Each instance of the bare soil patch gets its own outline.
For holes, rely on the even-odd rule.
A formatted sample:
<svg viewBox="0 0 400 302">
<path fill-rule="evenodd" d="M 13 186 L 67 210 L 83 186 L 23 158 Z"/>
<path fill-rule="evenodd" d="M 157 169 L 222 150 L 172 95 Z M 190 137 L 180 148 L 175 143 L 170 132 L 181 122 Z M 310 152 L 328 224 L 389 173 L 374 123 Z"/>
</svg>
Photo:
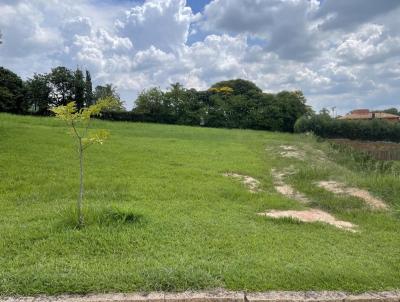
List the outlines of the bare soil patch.
<svg viewBox="0 0 400 302">
<path fill-rule="evenodd" d="M 276 191 L 285 196 L 291 199 L 293 199 L 302 203 L 309 203 L 310 201 L 305 195 L 295 189 L 284 181 L 284 180 L 286 176 L 294 173 L 295 172 L 291 170 L 279 171 L 272 169 L 271 172 L 273 178 L 274 184 Z"/>
<path fill-rule="evenodd" d="M 335 217 L 328 213 L 317 209 L 311 209 L 307 210 L 298 211 L 292 210 L 282 211 L 274 210 L 268 211 L 264 213 L 258 213 L 258 215 L 265 216 L 273 218 L 292 218 L 306 223 L 321 222 L 329 224 L 334 226 L 340 229 L 343 229 L 348 231 L 355 232 L 356 225 L 346 221 L 337 220 Z"/>
<path fill-rule="evenodd" d="M 283 150 L 279 153 L 282 157 L 289 158 L 294 158 L 300 160 L 305 160 L 305 153 L 297 148 L 293 146 L 287 145 L 282 145 L 279 147 Z"/>
<path fill-rule="evenodd" d="M 318 187 L 326 189 L 326 190 L 335 194 L 341 194 L 356 197 L 363 200 L 370 206 L 375 209 L 387 209 L 387 205 L 382 200 L 371 195 L 368 191 L 361 189 L 352 187 L 348 187 L 344 184 L 339 182 L 333 181 L 321 181 L 317 183 Z"/>
<path fill-rule="evenodd" d="M 251 193 L 256 193 L 262 191 L 259 187 L 260 186 L 260 182 L 256 179 L 250 176 L 238 174 L 236 173 L 224 173 L 223 175 L 227 177 L 230 177 L 238 180 L 242 182 L 248 189 Z"/>
</svg>

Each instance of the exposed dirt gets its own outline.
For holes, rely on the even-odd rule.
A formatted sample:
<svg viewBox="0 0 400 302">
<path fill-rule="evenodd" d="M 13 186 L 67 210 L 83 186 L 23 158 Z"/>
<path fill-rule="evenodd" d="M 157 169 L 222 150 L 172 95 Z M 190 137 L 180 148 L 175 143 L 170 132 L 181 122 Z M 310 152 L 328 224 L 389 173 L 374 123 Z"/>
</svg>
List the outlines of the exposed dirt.
<svg viewBox="0 0 400 302">
<path fill-rule="evenodd" d="M 258 215 L 265 216 L 273 218 L 291 218 L 296 219 L 300 221 L 308 223 L 317 222 L 321 222 L 329 224 L 334 226 L 338 228 L 353 232 L 355 232 L 356 225 L 346 221 L 337 220 L 335 217 L 326 212 L 316 209 L 310 209 L 308 210 L 297 211 L 291 210 L 283 211 L 273 210 L 263 213 L 258 213 Z"/>
<path fill-rule="evenodd" d="M 375 209 L 387 209 L 387 205 L 382 200 L 375 197 L 371 195 L 368 191 L 357 188 L 352 187 L 348 187 L 344 184 L 339 182 L 333 181 L 321 181 L 316 184 L 320 187 L 326 189 L 326 190 L 335 194 L 342 194 L 351 196 L 359 198 L 363 200 L 370 206 Z"/>
<path fill-rule="evenodd" d="M 288 169 L 284 171 L 277 171 L 273 169 L 272 168 L 271 173 L 273 177 L 274 185 L 275 189 L 281 194 L 291 199 L 293 199 L 302 203 L 309 203 L 310 201 L 307 197 L 300 192 L 299 192 L 291 186 L 289 184 L 285 183 L 284 179 L 286 176 L 294 173 L 295 172 L 289 169 Z"/>
<path fill-rule="evenodd" d="M 283 157 L 288 158 L 294 158 L 300 160 L 305 160 L 305 155 L 304 151 L 302 151 L 293 146 L 287 145 L 281 145 L 280 147 L 283 151 L 282 150 L 279 154 Z"/>
<path fill-rule="evenodd" d="M 260 186 L 260 182 L 256 179 L 250 176 L 238 174 L 236 173 L 224 173 L 223 176 L 234 178 L 240 181 L 247 187 L 250 192 L 255 193 L 262 191 L 259 187 Z"/>
</svg>

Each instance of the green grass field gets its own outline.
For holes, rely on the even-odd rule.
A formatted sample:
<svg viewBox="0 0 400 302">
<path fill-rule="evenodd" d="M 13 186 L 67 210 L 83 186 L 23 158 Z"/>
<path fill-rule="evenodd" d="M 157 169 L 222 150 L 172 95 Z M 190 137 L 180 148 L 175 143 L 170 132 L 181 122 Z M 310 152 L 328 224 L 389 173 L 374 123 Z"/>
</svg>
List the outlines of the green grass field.
<svg viewBox="0 0 400 302">
<path fill-rule="evenodd" d="M 400 285 L 400 179 L 390 174 L 363 172 L 337 161 L 340 157 L 326 143 L 318 143 L 311 137 L 260 131 L 214 129 L 163 125 L 96 121 L 93 127 L 110 129 L 111 136 L 107 143 L 87 150 L 86 161 L 85 229 L 75 229 L 74 209 L 79 187 L 79 166 L 74 143 L 63 123 L 51 118 L 25 117 L 0 114 L 0 295 L 24 295 L 66 293 L 151 291 L 156 290 L 178 291 L 221 287 L 233 290 L 263 291 L 268 290 L 336 290 L 358 291 L 398 289 Z M 278 194 L 273 187 L 271 168 L 281 169 L 291 165 L 300 172 L 289 177 L 288 182 L 311 198 L 313 207 L 325 210 L 339 218 L 357 224 L 359 232 L 351 233 L 321 223 L 305 224 L 288 219 L 276 220 L 256 215 L 256 213 L 272 209 L 301 209 L 306 207 Z M 366 189 L 386 202 L 391 209 L 386 212 L 374 212 L 358 199 L 334 195 L 315 186 L 313 182 L 328 178 Z M 254 194 L 238 181 L 223 176 L 223 172 L 234 172 L 252 176 L 259 180 L 264 191 Z M 293 145 L 306 151 L 306 160 L 282 158 L 278 150 L 281 144 Z M 324 151 L 328 159 L 320 160 L 318 149 Z"/>
</svg>

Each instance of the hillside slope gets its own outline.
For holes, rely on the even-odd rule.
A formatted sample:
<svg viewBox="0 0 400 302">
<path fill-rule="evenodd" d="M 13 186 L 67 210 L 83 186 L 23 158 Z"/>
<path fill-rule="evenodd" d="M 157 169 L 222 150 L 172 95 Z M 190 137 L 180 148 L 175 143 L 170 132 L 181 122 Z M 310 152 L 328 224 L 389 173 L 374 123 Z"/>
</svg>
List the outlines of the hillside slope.
<svg viewBox="0 0 400 302">
<path fill-rule="evenodd" d="M 259 131 L 215 129 L 135 123 L 95 122 L 93 127 L 110 129 L 111 137 L 106 144 L 88 149 L 85 165 L 85 203 L 86 227 L 80 231 L 74 227 L 74 208 L 78 191 L 78 162 L 73 141 L 62 123 L 51 118 L 23 117 L 0 113 L 0 294 L 76 293 L 97 292 L 204 289 L 220 287 L 236 290 L 338 290 L 359 291 L 396 289 L 400 283 L 400 241 L 399 228 L 400 185 L 397 176 L 357 172 L 335 162 L 335 155 L 329 146 L 304 136 Z M 351 222 L 350 230 L 325 223 L 303 223 L 291 218 L 275 219 L 257 214 L 280 210 L 311 210 L 326 212 L 338 221 Z M 351 194 L 350 188 L 362 189 L 386 206 L 376 208 L 360 195 Z M 321 181 L 340 183 L 342 192 L 329 191 L 321 185 Z"/>
</svg>

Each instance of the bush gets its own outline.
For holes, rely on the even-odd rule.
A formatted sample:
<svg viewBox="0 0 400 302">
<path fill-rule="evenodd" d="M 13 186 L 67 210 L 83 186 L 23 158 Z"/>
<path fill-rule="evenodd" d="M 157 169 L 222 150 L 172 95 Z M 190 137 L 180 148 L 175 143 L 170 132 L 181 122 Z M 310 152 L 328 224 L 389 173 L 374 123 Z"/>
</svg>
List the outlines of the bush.
<svg viewBox="0 0 400 302">
<path fill-rule="evenodd" d="M 296 121 L 294 128 L 296 133 L 312 132 L 317 135 L 324 138 L 343 138 L 376 141 L 385 141 L 400 142 L 400 123 L 393 123 L 381 120 L 357 121 L 339 120 L 333 119 L 325 115 L 316 115 L 309 117 L 302 117 Z"/>
</svg>

